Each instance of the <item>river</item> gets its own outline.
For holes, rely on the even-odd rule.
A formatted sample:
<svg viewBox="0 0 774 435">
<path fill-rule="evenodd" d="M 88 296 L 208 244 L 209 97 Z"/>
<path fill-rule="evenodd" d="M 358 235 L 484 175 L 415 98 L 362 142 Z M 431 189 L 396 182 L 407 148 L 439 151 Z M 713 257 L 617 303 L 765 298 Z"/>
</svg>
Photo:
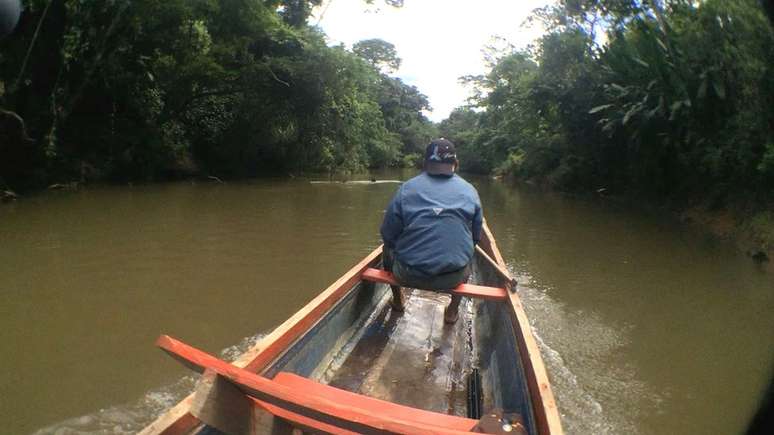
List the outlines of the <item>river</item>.
<svg viewBox="0 0 774 435">
<path fill-rule="evenodd" d="M 309 179 L 277 179 L 225 184 L 189 182 L 113 187 L 88 187 L 72 192 L 45 192 L 0 207 L 0 389 L 0 432 L 12 434 L 133 433 L 191 390 L 196 379 L 152 345 L 156 337 L 163 332 L 230 359 L 293 313 L 379 243 L 378 229 L 385 206 L 398 184 L 311 183 Z M 683 226 L 668 218 L 602 200 L 582 200 L 516 187 L 484 178 L 472 178 L 480 193 L 488 221 L 511 270 L 519 277 L 520 291 L 543 354 L 568 434 L 739 434 L 753 413 L 774 364 L 774 266 L 756 264 L 729 244 Z M 377 178 L 406 179 L 410 173 L 378 173 Z"/>
</svg>

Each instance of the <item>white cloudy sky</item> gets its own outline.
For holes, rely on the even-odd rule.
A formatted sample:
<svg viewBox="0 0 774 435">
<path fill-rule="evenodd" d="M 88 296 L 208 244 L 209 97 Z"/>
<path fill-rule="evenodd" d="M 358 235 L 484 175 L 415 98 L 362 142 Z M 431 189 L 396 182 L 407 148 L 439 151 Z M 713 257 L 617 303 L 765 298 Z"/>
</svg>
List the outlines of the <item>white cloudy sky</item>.
<svg viewBox="0 0 774 435">
<path fill-rule="evenodd" d="M 439 121 L 447 117 L 452 109 L 465 103 L 469 93 L 458 81 L 459 76 L 485 73 L 485 68 L 481 49 L 491 41 L 493 36 L 503 37 L 518 47 L 523 47 L 535 40 L 541 33 L 541 28 L 526 28 L 521 25 L 533 9 L 544 6 L 552 0 L 406 0 L 403 8 L 396 9 L 384 5 L 377 0 L 378 7 L 368 6 L 361 0 L 326 0 L 323 5 L 310 20 L 311 25 L 318 22 L 327 35 L 331 44 L 343 43 L 350 47 L 357 41 L 372 38 L 381 38 L 394 44 L 403 63 L 396 75 L 428 96 L 434 111 L 428 115 L 433 121 Z"/>
</svg>

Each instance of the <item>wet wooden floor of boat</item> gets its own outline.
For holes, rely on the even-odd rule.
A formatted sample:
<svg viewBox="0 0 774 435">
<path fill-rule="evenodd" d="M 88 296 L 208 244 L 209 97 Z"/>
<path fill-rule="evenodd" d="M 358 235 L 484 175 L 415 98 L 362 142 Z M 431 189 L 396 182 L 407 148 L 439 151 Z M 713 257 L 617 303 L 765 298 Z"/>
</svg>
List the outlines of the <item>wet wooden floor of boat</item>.
<svg viewBox="0 0 774 435">
<path fill-rule="evenodd" d="M 450 298 L 446 295 L 430 292 L 404 290 L 406 297 L 406 310 L 402 313 L 395 313 L 387 303 L 376 313 L 363 332 L 344 348 L 350 349 L 333 361 L 323 373 L 321 381 L 333 386 L 372 397 L 418 408 L 465 417 L 467 404 L 466 377 L 470 370 L 472 355 L 471 337 L 472 317 L 470 301 L 462 300 L 458 322 L 453 325 L 444 324 L 443 312 Z"/>
</svg>

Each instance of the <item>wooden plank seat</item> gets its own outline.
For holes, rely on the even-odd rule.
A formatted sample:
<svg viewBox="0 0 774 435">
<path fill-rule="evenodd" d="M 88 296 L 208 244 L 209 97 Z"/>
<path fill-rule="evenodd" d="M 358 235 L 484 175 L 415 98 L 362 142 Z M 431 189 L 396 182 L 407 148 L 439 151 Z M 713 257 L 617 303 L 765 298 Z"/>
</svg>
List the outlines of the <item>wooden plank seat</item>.
<svg viewBox="0 0 774 435">
<path fill-rule="evenodd" d="M 259 403 L 266 409 L 290 420 L 306 420 L 307 426 L 320 427 L 310 420 L 321 423 L 329 430 L 333 427 L 359 433 L 452 434 L 470 433 L 479 421 L 417 409 L 348 392 L 287 373 L 277 375 L 277 379 L 272 380 L 235 366 L 168 336 L 163 335 L 155 343 L 171 356 L 191 369 L 200 373 L 213 373 L 234 386 L 244 394 Z"/>
<path fill-rule="evenodd" d="M 503 288 L 482 286 L 471 284 L 463 283 L 450 292 L 456 295 L 482 299 L 503 301 L 508 298 L 508 292 Z M 362 275 L 362 279 L 368 281 L 384 283 L 392 285 L 400 285 L 397 281 L 392 273 L 381 269 L 371 268 L 367 268 Z"/>
</svg>

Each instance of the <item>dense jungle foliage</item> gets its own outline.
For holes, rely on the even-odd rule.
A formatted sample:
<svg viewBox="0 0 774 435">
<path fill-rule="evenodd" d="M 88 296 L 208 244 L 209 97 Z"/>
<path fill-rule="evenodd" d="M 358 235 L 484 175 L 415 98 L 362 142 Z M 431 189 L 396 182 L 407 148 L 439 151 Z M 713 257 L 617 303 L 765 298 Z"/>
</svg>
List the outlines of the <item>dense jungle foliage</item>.
<svg viewBox="0 0 774 435">
<path fill-rule="evenodd" d="M 308 170 L 342 172 L 408 163 L 437 130 L 420 112 L 428 107 L 428 99 L 416 89 L 384 73 L 400 62 L 392 45 L 380 40 L 362 41 L 356 53 L 341 46 L 328 47 L 320 30 L 306 23 L 312 10 L 321 0 L 138 0 L 130 1 L 26 0 L 21 20 L 14 33 L 0 40 L 0 188 L 24 189 L 70 180 L 143 180 L 195 173 L 227 178 Z M 363 0 L 367 3 L 382 2 L 400 8 L 402 0 Z"/>
<path fill-rule="evenodd" d="M 429 137 L 441 134 L 457 142 L 464 171 L 505 174 L 566 189 L 648 194 L 656 198 L 708 198 L 721 206 L 732 197 L 771 202 L 774 183 L 774 33 L 758 0 L 563 0 L 534 12 L 528 21 L 539 22 L 549 31 L 528 50 L 488 50 L 489 73 L 463 79 L 476 89 L 470 104 L 456 110 L 437 127 L 421 115 L 429 100 L 416 89 L 389 75 L 401 65 L 393 45 L 381 40 L 363 40 L 349 50 L 341 46 L 328 47 L 320 30 L 308 24 L 310 13 L 322 0 L 168 0 L 104 1 L 26 0 L 21 22 L 14 33 L 0 41 L 0 188 L 22 189 L 59 181 L 105 179 L 154 179 L 192 173 L 230 177 L 302 171 L 351 172 L 370 167 L 412 165 Z M 400 7 L 402 0 L 364 0 Z"/>
<path fill-rule="evenodd" d="M 465 168 L 486 173 L 493 171 L 572 190 L 636 193 L 661 199 L 704 198 L 722 207 L 725 202 L 742 196 L 748 201 L 771 201 L 774 190 L 774 33 L 758 0 L 563 0 L 557 5 L 536 11 L 530 20 L 543 22 L 549 30 L 531 49 L 489 52 L 490 70 L 485 76 L 464 78 L 477 89 L 470 105 L 456 109 L 440 126 L 441 132 L 457 143 Z"/>
</svg>

